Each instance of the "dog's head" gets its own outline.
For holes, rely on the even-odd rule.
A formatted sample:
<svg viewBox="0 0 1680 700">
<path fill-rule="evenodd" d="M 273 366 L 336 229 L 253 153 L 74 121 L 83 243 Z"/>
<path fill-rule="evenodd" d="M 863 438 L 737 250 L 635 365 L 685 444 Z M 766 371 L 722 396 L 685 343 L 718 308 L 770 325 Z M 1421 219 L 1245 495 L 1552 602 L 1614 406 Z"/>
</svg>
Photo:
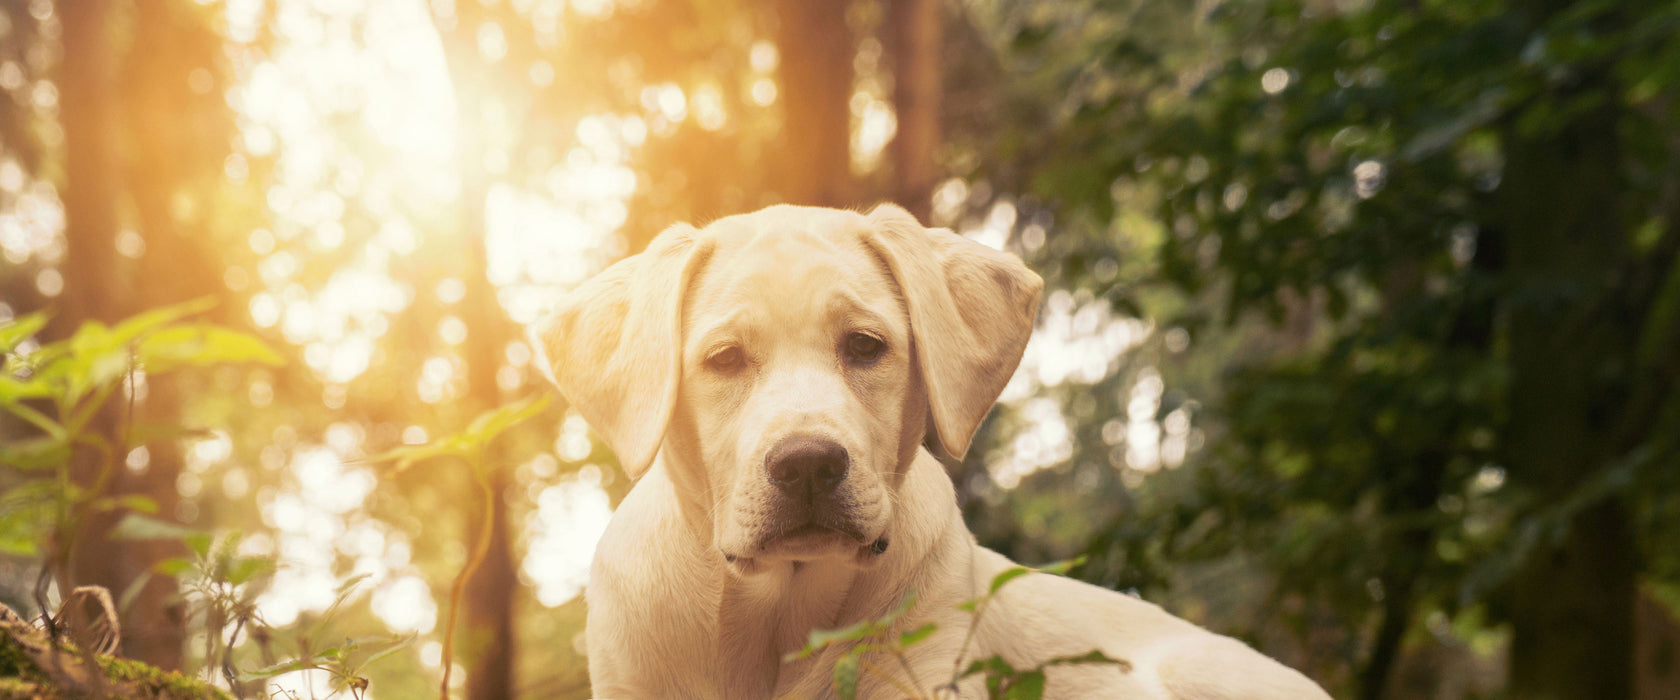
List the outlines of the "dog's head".
<svg viewBox="0 0 1680 700">
<path fill-rule="evenodd" d="M 943 230 L 925 228 L 903 209 L 885 204 L 867 213 L 784 205 L 717 221 L 702 229 L 678 224 L 659 235 L 644 252 L 615 264 L 571 293 L 532 334 L 557 385 L 583 417 L 602 434 L 632 478 L 645 471 L 662 448 L 670 478 L 703 518 L 713 546 L 740 572 L 751 572 L 759 561 L 842 557 L 865 565 L 888 547 L 897 487 L 923 440 L 958 459 L 1019 361 L 1032 326 L 1042 281 L 1017 259 Z"/>
</svg>

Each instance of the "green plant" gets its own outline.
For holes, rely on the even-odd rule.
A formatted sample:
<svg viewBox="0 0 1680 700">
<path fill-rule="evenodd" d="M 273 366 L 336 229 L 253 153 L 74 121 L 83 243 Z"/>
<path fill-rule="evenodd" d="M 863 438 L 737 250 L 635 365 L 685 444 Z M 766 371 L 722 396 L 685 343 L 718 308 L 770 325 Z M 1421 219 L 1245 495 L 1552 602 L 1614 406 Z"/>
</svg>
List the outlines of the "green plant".
<svg viewBox="0 0 1680 700">
<path fill-rule="evenodd" d="M 937 625 L 930 623 L 893 635 L 894 623 L 915 605 L 917 595 L 910 591 L 898 605 L 881 617 L 865 620 L 844 628 L 812 631 L 805 647 L 784 657 L 784 662 L 806 659 L 828 647 L 851 644 L 834 663 L 833 686 L 842 700 L 855 700 L 859 678 L 863 672 L 874 673 L 908 697 L 918 700 L 957 696 L 959 684 L 974 676 L 983 677 L 989 698 L 996 700 L 1039 700 L 1044 692 L 1047 670 L 1054 666 L 1078 664 L 1111 664 L 1130 669 L 1129 661 L 1110 658 L 1097 649 L 1084 654 L 1053 658 L 1029 668 L 1016 668 L 1000 655 L 973 660 L 965 667 L 963 663 L 982 618 L 1005 585 L 1029 573 L 1063 574 L 1081 563 L 1082 558 L 1050 564 L 1037 569 L 1020 566 L 1011 567 L 993 577 L 985 594 L 962 602 L 958 607 L 972 615 L 949 680 L 929 690 L 914 671 L 906 654 L 909 649 L 927 640 L 938 630 Z M 884 654 L 893 659 L 906 675 L 901 679 L 873 664 L 867 656 Z"/>
<path fill-rule="evenodd" d="M 255 604 L 258 596 L 267 589 L 274 566 L 270 558 L 238 555 L 241 535 L 235 531 L 217 535 L 130 513 L 113 531 L 112 538 L 134 540 L 178 539 L 188 547 L 192 556 L 163 560 L 147 573 L 174 576 L 182 587 L 179 596 L 187 604 L 188 616 L 204 636 L 203 671 L 208 678 L 218 673 L 240 695 L 276 676 L 291 672 L 320 670 L 330 675 L 332 693 L 347 691 L 359 699 L 370 684 L 362 669 L 411 645 L 416 635 L 386 635 L 345 638 L 339 643 L 320 648 L 321 641 L 337 638 L 330 630 L 338 612 L 349 602 L 367 574 L 348 577 L 336 588 L 334 601 L 320 616 L 295 636 L 296 649 L 288 660 L 275 662 L 271 642 L 275 631 L 262 619 Z M 242 633 L 258 646 L 266 665 L 253 670 L 239 671 L 233 658 Z M 122 607 L 146 579 L 142 576 L 123 597 Z M 290 692 L 276 687 L 267 690 L 270 696 Z"/>
<path fill-rule="evenodd" d="M 318 640 L 334 638 L 328 632 L 334 617 L 368 575 L 364 574 L 351 577 L 340 583 L 333 602 L 307 632 L 297 636 L 298 649 L 294 658 L 257 669 L 240 673 L 229 678 L 230 683 L 264 680 L 289 672 L 319 670 L 329 674 L 332 692 L 348 691 L 359 700 L 369 687 L 369 681 L 362 671 L 369 665 L 410 646 L 416 638 L 413 634 L 345 638 L 341 643 L 318 649 L 314 647 Z M 289 692 L 275 687 L 269 696 Z"/>
<path fill-rule="evenodd" d="M 453 663 L 455 627 L 462 597 L 468 582 L 482 563 L 491 544 L 492 524 L 489 514 L 494 512 L 496 495 L 489 482 L 485 452 L 492 441 L 506 431 L 540 414 L 550 403 L 549 396 L 541 395 L 502 406 L 480 414 L 461 432 L 443 436 L 424 444 L 402 446 L 373 457 L 368 461 L 392 464 L 394 472 L 399 473 L 418 463 L 438 458 L 450 457 L 463 460 L 470 468 L 481 497 L 483 518 L 477 538 L 468 560 L 453 582 L 442 650 L 443 677 L 440 686 L 440 697 L 447 700 Z"/>
<path fill-rule="evenodd" d="M 157 504 L 142 496 L 105 494 L 118 462 L 132 442 L 131 423 L 137 374 L 155 376 L 185 368 L 237 363 L 283 364 L 282 358 L 257 337 L 215 325 L 187 321 L 214 305 L 207 299 L 147 311 L 111 326 L 95 321 L 85 322 L 67 338 L 24 350 L 47 324 L 48 316 L 39 312 L 0 323 L 0 410 L 24 421 L 37 434 L 8 440 L 0 449 L 0 505 L 0 552 L 44 559 L 35 592 L 37 606 L 47 610 L 46 594 L 50 580 L 68 585 L 66 563 L 81 523 L 94 512 L 118 510 L 155 513 Z M 126 379 L 129 401 L 115 430 L 101 429 L 94 421 Z M 86 452 L 91 452 L 92 475 L 74 478 L 71 466 Z M 56 640 L 58 632 L 49 624 L 49 634 Z"/>
<path fill-rule="evenodd" d="M 225 597 L 262 569 L 262 562 L 232 556 L 231 549 L 213 552 L 209 535 L 145 516 L 157 512 L 156 503 L 142 495 L 106 493 L 120 459 L 134 443 L 133 403 L 140 374 L 156 376 L 186 368 L 239 363 L 282 364 L 284 360 L 257 337 L 211 324 L 188 321 L 214 305 L 207 299 L 147 311 L 111 326 L 95 321 L 84 322 L 66 339 L 40 344 L 33 339 L 48 323 L 48 315 L 36 313 L 0 323 L 0 410 L 22 420 L 34 434 L 7 440 L 0 448 L 0 539 L 0 552 L 42 558 L 34 592 L 37 607 L 48 610 L 47 591 L 55 580 L 63 591 L 71 584 L 67 564 L 83 524 L 93 513 L 129 511 L 111 536 L 120 539 L 180 539 L 195 551 L 197 561 L 169 560 L 159 566 L 171 574 L 200 567 L 211 585 L 199 588 Z M 128 402 L 113 425 L 97 420 L 126 380 Z M 52 617 L 43 616 L 51 645 L 62 646 L 61 632 Z M 208 638 L 207 662 L 219 656 L 220 629 Z M 150 577 L 136 580 L 121 597 L 125 605 Z M 88 668 L 97 668 L 93 653 L 79 652 Z"/>
</svg>

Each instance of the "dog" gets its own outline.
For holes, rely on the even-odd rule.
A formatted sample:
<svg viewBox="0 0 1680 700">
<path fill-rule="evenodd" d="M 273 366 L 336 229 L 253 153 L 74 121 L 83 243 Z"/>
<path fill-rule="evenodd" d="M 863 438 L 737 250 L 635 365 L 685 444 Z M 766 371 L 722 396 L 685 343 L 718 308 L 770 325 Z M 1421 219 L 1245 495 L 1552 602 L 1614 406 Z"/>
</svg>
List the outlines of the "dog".
<svg viewBox="0 0 1680 700">
<path fill-rule="evenodd" d="M 894 698 L 942 687 L 964 698 L 985 697 L 982 677 L 950 686 L 955 670 L 996 655 L 1018 669 L 1096 650 L 1118 662 L 1056 665 L 1047 670 L 1046 698 L 1327 698 L 1314 682 L 1231 638 L 1215 635 L 1134 597 L 1055 575 L 1028 572 L 1001 589 L 979 618 L 958 606 L 985 593 L 994 576 L 1015 566 L 1005 557 L 979 546 L 960 516 L 953 485 L 933 450 L 958 460 L 1015 369 L 1033 328 L 1043 281 L 1018 259 L 941 229 L 926 228 L 900 207 L 882 204 L 869 213 L 781 205 L 695 227 L 680 223 L 570 292 L 530 333 L 549 377 L 636 480 L 599 542 L 588 585 L 587 659 L 594 692 L 599 698 L 836 698 L 833 668 L 851 645 L 843 642 L 795 659 L 813 631 L 880 619 L 914 591 L 916 602 L 885 631 L 893 637 L 932 623 L 936 630 L 897 659 L 865 656 L 857 697 Z"/>
</svg>

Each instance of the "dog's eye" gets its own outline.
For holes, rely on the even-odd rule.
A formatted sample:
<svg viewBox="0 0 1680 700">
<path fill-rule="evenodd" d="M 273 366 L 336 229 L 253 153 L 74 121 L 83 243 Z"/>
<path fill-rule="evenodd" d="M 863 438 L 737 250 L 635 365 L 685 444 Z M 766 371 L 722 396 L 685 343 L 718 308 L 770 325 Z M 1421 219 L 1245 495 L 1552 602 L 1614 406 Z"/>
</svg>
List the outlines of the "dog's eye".
<svg viewBox="0 0 1680 700">
<path fill-rule="evenodd" d="M 880 357 L 886 347 L 883 341 L 873 336 L 863 333 L 852 333 L 847 339 L 845 348 L 848 358 L 857 362 L 871 362 Z"/>
<path fill-rule="evenodd" d="M 729 346 L 718 351 L 707 357 L 704 363 L 708 369 L 718 372 L 732 372 L 740 368 L 744 363 L 744 355 L 739 346 Z"/>
</svg>

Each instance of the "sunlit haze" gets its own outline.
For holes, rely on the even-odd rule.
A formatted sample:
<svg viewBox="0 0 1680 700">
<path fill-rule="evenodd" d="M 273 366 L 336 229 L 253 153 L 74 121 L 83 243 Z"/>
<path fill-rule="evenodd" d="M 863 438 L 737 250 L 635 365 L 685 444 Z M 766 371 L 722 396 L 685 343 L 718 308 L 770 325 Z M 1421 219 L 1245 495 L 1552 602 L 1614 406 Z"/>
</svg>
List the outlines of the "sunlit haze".
<svg viewBox="0 0 1680 700">
<path fill-rule="evenodd" d="M 650 138 L 688 120 L 711 132 L 743 117 L 727 113 L 716 82 L 651 85 L 640 93 L 641 112 L 585 114 L 562 152 L 534 155 L 521 152 L 515 108 L 489 85 L 453 85 L 436 15 L 450 12 L 415 0 L 229 0 L 221 8 L 233 83 L 224 93 L 238 125 L 236 145 L 221 169 L 229 185 L 259 182 L 257 227 L 225 234 L 241 247 L 222 280 L 254 325 L 293 345 L 321 385 L 324 408 L 343 409 L 348 388 L 379 366 L 387 338 L 418 299 L 456 310 L 467 290 L 459 276 L 418 283 L 402 272 L 420 251 L 462 249 L 458 221 L 468 206 L 463 171 L 487 173 L 481 217 L 463 230 L 485 238 L 489 279 L 509 320 L 529 324 L 558 295 L 627 252 L 622 230 L 639 183 L 631 160 Z M 365 574 L 371 609 L 392 631 L 425 634 L 417 653 L 433 669 L 440 663 L 436 637 L 444 606 L 412 558 L 416 546 L 403 531 L 367 513 L 381 474 L 363 460 L 392 443 L 420 444 L 432 437 L 418 424 L 375 441 L 359 424 L 339 421 L 318 436 L 278 427 L 257 465 L 233 465 L 227 434 L 195 439 L 178 485 L 184 521 L 196 517 L 199 497 L 246 497 L 260 469 L 284 474 L 284 488 L 255 490 L 266 532 L 245 539 L 244 553 L 276 557 L 280 567 L 258 606 L 267 624 L 284 625 L 331 606 L 343 577 Z M 1012 489 L 1027 475 L 1067 460 L 1073 438 L 1057 401 L 1041 397 L 1045 388 L 1099 382 L 1155 329 L 1112 310 L 1106 302 L 1057 291 L 1049 295 L 1040 329 L 1002 400 L 1016 407 L 1022 428 L 985 457 L 996 484 Z M 529 516 L 513 525 L 519 572 L 543 606 L 562 606 L 582 591 L 594 547 L 611 514 L 610 469 L 592 463 L 588 427 L 570 413 L 551 452 L 517 466 L 517 485 L 529 503 Z M 57 191 L 3 158 L 0 185 L 12 201 L 0 214 L 0 252 L 8 264 L 41 263 L 35 286 L 49 299 L 61 293 L 65 216 Z M 1190 429 L 1187 408 L 1157 422 L 1163 382 L 1147 372 L 1124 401 L 1131 409 L 1102 429 L 1133 477 L 1182 462 Z M 859 51 L 861 77 L 851 101 L 853 168 L 860 173 L 877 168 L 896 127 L 887 87 L 877 76 L 882 45 L 871 37 Z M 934 218 L 993 248 L 1043 246 L 1045 229 L 1019 221 L 1011 201 L 1001 197 L 980 217 L 963 217 L 970 202 L 968 184 L 953 178 L 936 189 Z M 465 366 L 457 350 L 468 341 L 470 311 L 458 309 L 439 319 L 411 390 L 422 402 L 442 406 L 462 398 Z M 747 93 L 752 108 L 767 108 L 781 98 L 773 76 L 779 59 L 772 42 L 751 43 Z M 496 382 L 505 394 L 537 381 L 531 349 L 516 340 L 505 347 Z M 500 26 L 488 22 L 475 33 L 480 59 L 495 64 L 509 50 Z M 515 3 L 540 31 L 559 32 L 560 1 Z M 567 68 L 539 60 L 523 71 L 532 89 L 552 85 Z M 254 407 L 270 405 L 278 388 L 260 374 L 245 393 Z M 130 231 L 116 241 L 124 256 L 143 256 L 145 241 Z M 472 144 L 462 144 L 463 104 L 482 124 Z M 291 674 L 279 681 L 283 687 L 325 689 L 320 678 Z M 587 17 L 611 11 L 611 2 L 573 2 L 571 10 Z M 143 446 L 126 458 L 130 469 L 145 470 L 149 458 Z M 541 163 L 539 173 L 512 176 L 525 163 Z M 0 319 L 14 312 L 0 303 Z"/>
</svg>

